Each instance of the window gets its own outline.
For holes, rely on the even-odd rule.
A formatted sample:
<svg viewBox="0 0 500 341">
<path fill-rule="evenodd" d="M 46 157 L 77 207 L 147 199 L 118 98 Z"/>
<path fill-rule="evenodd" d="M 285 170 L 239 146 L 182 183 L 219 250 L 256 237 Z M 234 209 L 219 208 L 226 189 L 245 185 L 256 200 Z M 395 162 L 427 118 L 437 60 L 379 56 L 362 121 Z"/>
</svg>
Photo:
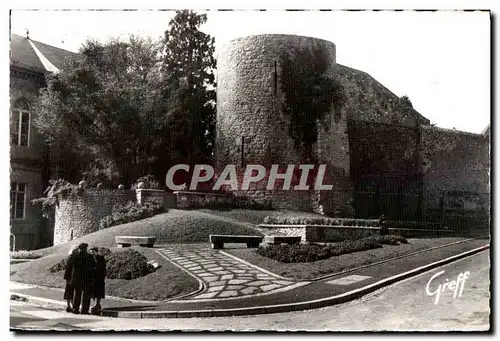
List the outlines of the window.
<svg viewBox="0 0 500 341">
<path fill-rule="evenodd" d="M 13 182 L 11 184 L 10 200 L 11 198 L 11 219 L 24 219 L 25 213 L 25 204 L 26 188 L 26 184 Z"/>
<path fill-rule="evenodd" d="M 29 145 L 30 127 L 31 115 L 30 110 L 30 106 L 26 100 L 21 100 L 16 102 L 12 111 L 11 122 L 11 145 L 27 146 Z"/>
</svg>

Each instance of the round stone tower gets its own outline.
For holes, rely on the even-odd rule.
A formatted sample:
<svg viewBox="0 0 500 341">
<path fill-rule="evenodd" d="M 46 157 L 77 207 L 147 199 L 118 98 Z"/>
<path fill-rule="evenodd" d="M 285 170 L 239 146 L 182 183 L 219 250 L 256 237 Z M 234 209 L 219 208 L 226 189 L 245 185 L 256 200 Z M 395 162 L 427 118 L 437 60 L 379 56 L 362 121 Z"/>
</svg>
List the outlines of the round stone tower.
<svg viewBox="0 0 500 341">
<path fill-rule="evenodd" d="M 320 192 L 312 190 L 298 191 L 269 191 L 263 188 L 266 183 L 256 184 L 252 190 L 234 194 L 270 201 L 274 207 L 301 210 L 319 210 L 321 206 L 329 212 L 341 206 L 350 196 L 349 150 L 346 113 L 334 89 L 342 86 L 338 81 L 338 68 L 336 62 L 336 46 L 331 42 L 316 38 L 292 35 L 277 35 L 272 34 L 243 37 L 232 41 L 217 49 L 217 112 L 215 158 L 215 165 L 218 172 L 229 164 L 244 168 L 249 164 L 278 164 L 282 165 L 310 163 L 327 165 L 327 177 L 334 190 Z"/>
<path fill-rule="evenodd" d="M 283 111 L 286 95 L 283 90 L 284 82 L 282 78 L 283 60 L 291 60 L 293 65 L 301 62 L 301 56 L 307 55 L 314 51 L 315 55 L 319 54 L 328 65 L 324 73 L 331 73 L 336 63 L 336 46 L 331 42 L 316 38 L 292 35 L 271 35 L 250 36 L 233 40 L 217 51 L 217 104 L 216 145 L 216 165 L 221 168 L 228 164 L 242 165 L 255 163 L 296 164 L 302 160 L 302 156 L 295 146 L 293 136 L 290 132 L 290 118 Z"/>
</svg>

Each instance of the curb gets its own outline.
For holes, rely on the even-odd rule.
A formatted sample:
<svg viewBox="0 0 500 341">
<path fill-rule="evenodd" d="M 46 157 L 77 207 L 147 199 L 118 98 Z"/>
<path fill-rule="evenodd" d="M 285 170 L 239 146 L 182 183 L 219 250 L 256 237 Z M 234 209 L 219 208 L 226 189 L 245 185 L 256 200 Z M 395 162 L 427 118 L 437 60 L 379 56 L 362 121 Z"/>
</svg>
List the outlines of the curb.
<svg viewBox="0 0 500 341">
<path fill-rule="evenodd" d="M 134 303 L 143 304 L 152 304 L 157 305 L 160 301 L 160 303 L 167 302 L 171 300 L 179 299 L 185 296 L 185 295 L 180 296 L 168 299 L 168 300 L 161 301 L 141 300 L 137 300 L 119 297 L 111 296 L 106 295 L 106 299 L 117 301 Z M 44 286 L 33 284 L 18 282 L 11 281 L 10 283 L 28 286 L 32 288 L 36 288 L 46 290 L 58 291 L 62 293 L 64 292 L 64 289 Z M 15 294 L 20 296 L 26 294 L 21 294 L 15 293 Z M 58 301 L 54 300 L 56 302 L 60 302 L 62 301 Z"/>
<path fill-rule="evenodd" d="M 212 317 L 235 316 L 265 314 L 288 312 L 293 311 L 315 309 L 327 306 L 344 303 L 361 297 L 368 293 L 375 291 L 383 287 L 416 275 L 420 274 L 429 270 L 475 254 L 490 248 L 489 244 L 480 247 L 433 263 L 431 263 L 382 280 L 373 284 L 338 295 L 306 302 L 255 307 L 226 309 L 196 310 L 172 311 L 123 311 L 125 312 L 103 310 L 100 315 L 105 316 L 127 318 L 177 318 L 200 317 Z"/>
</svg>

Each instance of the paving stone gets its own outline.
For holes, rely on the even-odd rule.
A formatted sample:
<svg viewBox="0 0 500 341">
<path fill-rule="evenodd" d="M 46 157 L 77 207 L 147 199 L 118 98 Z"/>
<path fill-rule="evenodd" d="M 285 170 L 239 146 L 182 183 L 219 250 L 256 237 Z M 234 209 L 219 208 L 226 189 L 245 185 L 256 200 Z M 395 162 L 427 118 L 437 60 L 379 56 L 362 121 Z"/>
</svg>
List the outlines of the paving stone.
<svg viewBox="0 0 500 341">
<path fill-rule="evenodd" d="M 239 290 L 245 288 L 245 286 L 241 285 L 229 285 L 224 289 L 229 290 Z"/>
<path fill-rule="evenodd" d="M 187 268 L 190 270 L 201 270 L 203 269 L 199 266 L 195 266 L 197 267 L 193 267 Z"/>
<path fill-rule="evenodd" d="M 241 284 L 249 282 L 247 281 L 249 280 L 233 279 L 231 280 L 230 281 L 229 279 L 228 284 Z"/>
<path fill-rule="evenodd" d="M 193 299 L 202 299 L 211 298 L 215 297 L 218 293 L 219 292 L 208 292 L 210 293 L 205 293 L 194 297 Z"/>
<path fill-rule="evenodd" d="M 203 272 L 198 275 L 202 277 L 207 277 L 214 276 L 214 274 L 209 272 Z"/>
<path fill-rule="evenodd" d="M 269 285 L 262 286 L 259 288 L 263 291 L 268 291 L 278 288 L 282 287 L 281 286 L 276 284 L 271 284 Z"/>
<path fill-rule="evenodd" d="M 226 285 L 226 281 L 216 281 L 214 282 L 210 282 L 211 287 L 212 286 L 225 285 Z"/>
<path fill-rule="evenodd" d="M 235 276 L 231 274 L 228 274 L 226 275 L 221 276 L 221 280 L 229 280 L 233 278 Z"/>
<path fill-rule="evenodd" d="M 203 280 L 209 283 L 216 282 L 219 278 L 219 276 L 213 276 L 211 277 L 204 277 Z"/>
<path fill-rule="evenodd" d="M 208 292 L 221 291 L 226 287 L 223 285 L 219 285 L 221 286 L 210 286 L 208 290 Z"/>
<path fill-rule="evenodd" d="M 231 269 L 230 271 L 234 273 L 241 274 L 245 273 L 247 271 L 243 270 L 239 270 Z"/>
<path fill-rule="evenodd" d="M 253 269 L 251 270 L 247 270 L 248 273 L 257 274 L 261 274 L 263 273 L 258 270 Z"/>
<path fill-rule="evenodd" d="M 270 276 L 263 276 L 257 275 L 257 279 L 268 280 L 274 280 L 277 278 Z"/>
<path fill-rule="evenodd" d="M 226 271 L 214 271 L 215 274 L 222 275 L 229 275 L 232 273 L 228 270 L 224 270 Z"/>
<path fill-rule="evenodd" d="M 291 285 L 295 282 L 286 281 L 282 280 L 274 280 L 273 283 L 282 285 L 286 286 Z"/>
<path fill-rule="evenodd" d="M 262 281 L 256 281 L 248 283 L 246 284 L 249 286 L 259 286 L 268 285 L 271 283 L 268 281 L 264 281 L 260 280 Z"/>
<path fill-rule="evenodd" d="M 208 269 L 212 270 L 212 269 L 220 267 L 216 264 L 209 264 L 207 265 L 203 265 L 204 268 L 208 270 Z"/>
<path fill-rule="evenodd" d="M 251 294 L 255 292 L 255 291 L 259 291 L 260 290 L 256 287 L 248 287 L 246 288 L 241 290 L 240 292 L 245 295 Z"/>
<path fill-rule="evenodd" d="M 220 271 L 225 270 L 225 269 L 219 266 L 220 267 L 210 268 L 211 271 Z M 205 268 L 209 269 L 206 267 L 205 267 Z"/>
<path fill-rule="evenodd" d="M 217 296 L 220 297 L 231 297 L 238 296 L 238 292 L 233 290 L 229 290 L 231 291 L 223 291 Z"/>
</svg>

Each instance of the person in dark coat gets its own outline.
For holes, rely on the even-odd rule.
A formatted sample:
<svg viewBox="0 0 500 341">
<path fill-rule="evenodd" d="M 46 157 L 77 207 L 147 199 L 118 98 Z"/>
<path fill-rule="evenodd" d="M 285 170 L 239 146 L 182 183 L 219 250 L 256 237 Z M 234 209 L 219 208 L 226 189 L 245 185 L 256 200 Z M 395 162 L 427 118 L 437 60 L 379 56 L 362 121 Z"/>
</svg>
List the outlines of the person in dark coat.
<svg viewBox="0 0 500 341">
<path fill-rule="evenodd" d="M 74 256 L 69 259 L 68 266 L 72 268 L 70 280 L 70 284 L 74 286 L 73 309 L 73 314 L 89 314 L 90 303 L 92 295 L 93 280 L 94 258 L 87 252 L 88 244 L 83 243 L 78 246 L 79 252 Z M 80 303 L 81 305 L 81 311 L 80 308 Z"/>
<path fill-rule="evenodd" d="M 92 313 L 98 313 L 101 309 L 101 299 L 105 299 L 105 288 L 106 266 L 106 261 L 103 255 L 99 254 L 99 249 L 96 247 L 94 247 L 90 250 L 94 260 L 95 267 L 94 270 L 93 296 L 96 303 L 91 309 Z"/>
<path fill-rule="evenodd" d="M 71 312 L 73 310 L 72 305 L 72 303 L 74 295 L 74 288 L 71 282 L 72 267 L 67 265 L 72 263 L 70 260 L 70 258 L 77 254 L 79 250 L 78 249 L 77 245 L 73 245 L 75 246 L 72 246 L 69 252 L 69 256 L 67 261 L 66 262 L 66 268 L 64 274 L 64 278 L 66 281 L 65 289 L 63 298 L 67 301 L 67 306 L 66 310 L 67 312 Z"/>
</svg>

